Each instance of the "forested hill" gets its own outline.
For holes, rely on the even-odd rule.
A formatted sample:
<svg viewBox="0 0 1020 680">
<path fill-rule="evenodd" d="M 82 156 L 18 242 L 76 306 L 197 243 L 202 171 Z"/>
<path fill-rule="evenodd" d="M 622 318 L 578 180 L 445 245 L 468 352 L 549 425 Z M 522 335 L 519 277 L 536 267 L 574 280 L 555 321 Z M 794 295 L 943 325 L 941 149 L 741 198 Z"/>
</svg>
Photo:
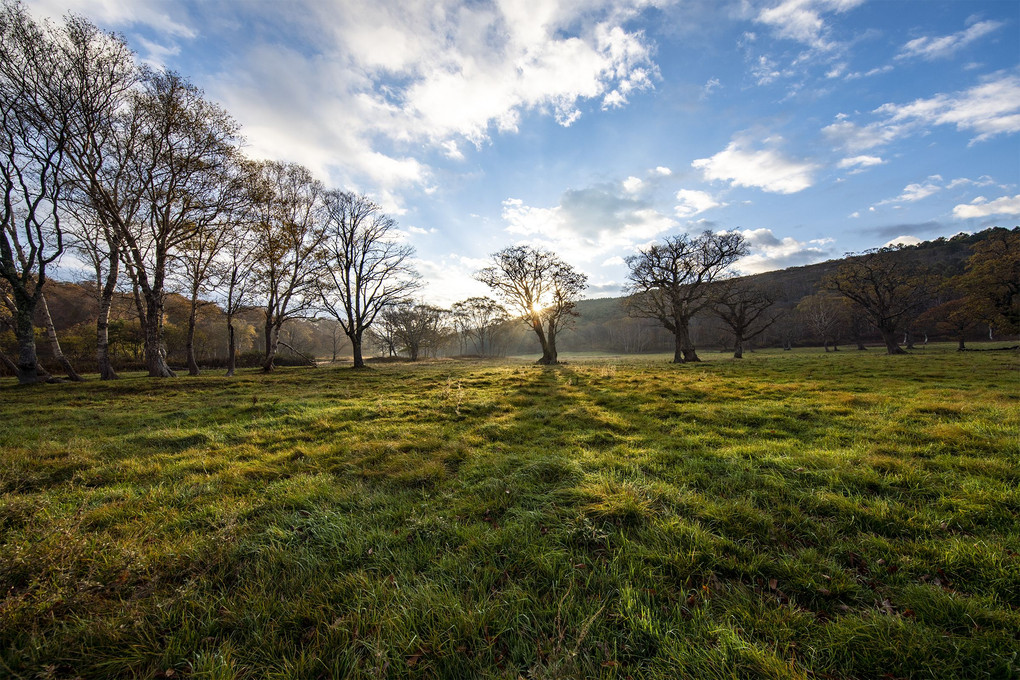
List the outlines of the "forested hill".
<svg viewBox="0 0 1020 680">
<path fill-rule="evenodd" d="M 652 322 L 628 318 L 624 305 L 625 297 L 581 300 L 577 306 L 578 316 L 573 334 L 564 336 L 564 347 L 569 350 L 600 349 L 614 351 L 664 351 L 670 349 L 672 338 Z M 791 312 L 804 297 L 820 292 L 822 280 L 854 254 L 849 254 L 844 258 L 741 277 L 745 280 L 770 290 L 776 297 L 776 311 Z M 973 245 L 984 240 L 1000 226 L 972 234 L 961 233 L 950 238 L 941 238 L 899 248 L 891 254 L 906 264 L 924 264 L 946 278 L 962 273 L 967 259 L 972 253 Z M 761 338 L 761 344 L 777 343 L 781 335 L 792 336 L 796 340 L 809 342 L 815 340 L 806 329 L 796 327 L 799 321 L 792 317 L 785 320 L 785 334 L 778 328 Z M 711 344 L 717 341 L 714 331 L 703 324 L 696 324 L 699 344 Z"/>
</svg>

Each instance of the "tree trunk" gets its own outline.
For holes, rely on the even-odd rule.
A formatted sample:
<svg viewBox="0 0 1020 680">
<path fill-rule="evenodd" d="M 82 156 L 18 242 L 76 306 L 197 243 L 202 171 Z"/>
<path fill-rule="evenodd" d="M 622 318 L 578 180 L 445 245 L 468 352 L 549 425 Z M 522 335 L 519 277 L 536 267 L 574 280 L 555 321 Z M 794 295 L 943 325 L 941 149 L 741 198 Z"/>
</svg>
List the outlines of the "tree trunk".
<svg viewBox="0 0 1020 680">
<path fill-rule="evenodd" d="M 861 351 L 865 351 L 868 349 L 867 348 L 861 340 L 857 340 L 856 345 L 857 343 L 857 350 Z"/>
<path fill-rule="evenodd" d="M 416 362 L 418 359 L 419 350 L 416 345 L 412 345 L 407 349 L 409 349 L 410 359 L 411 362 Z"/>
<path fill-rule="evenodd" d="M 119 260 L 113 256 L 110 260 L 110 268 L 100 299 L 96 328 L 97 340 L 97 362 L 101 380 L 115 380 L 119 378 L 112 366 L 109 353 L 109 320 L 118 274 Z"/>
<path fill-rule="evenodd" d="M 684 363 L 682 339 L 679 332 L 674 332 L 674 357 L 672 363 L 676 364 L 680 364 Z"/>
<path fill-rule="evenodd" d="M 228 349 L 227 372 L 226 374 L 229 378 L 235 374 L 236 364 L 236 344 L 235 329 L 233 323 L 233 315 L 228 313 L 227 317 L 228 339 Z"/>
<path fill-rule="evenodd" d="M 195 357 L 194 348 L 194 341 L 196 325 L 198 304 L 197 295 L 197 290 L 193 290 L 190 305 L 190 310 L 188 322 L 186 344 L 186 353 L 189 375 L 197 376 L 201 373 Z"/>
<path fill-rule="evenodd" d="M 543 365 L 552 365 L 557 363 L 557 354 L 554 343 L 551 343 L 545 332 L 540 319 L 533 316 L 532 320 L 533 328 L 539 340 L 542 350 L 542 356 L 536 363 Z"/>
<path fill-rule="evenodd" d="M 162 345 L 162 335 L 161 331 L 163 312 L 162 301 L 155 295 L 146 295 L 146 321 L 144 331 L 144 352 L 149 377 L 176 377 L 176 373 L 167 365 L 165 351 Z"/>
<path fill-rule="evenodd" d="M 271 372 L 276 368 L 274 363 L 279 344 L 280 327 L 273 324 L 267 324 L 266 329 L 266 357 L 263 366 L 263 372 Z"/>
<path fill-rule="evenodd" d="M 734 355 L 734 359 L 743 359 L 743 346 L 742 339 L 739 335 L 735 338 Z"/>
<path fill-rule="evenodd" d="M 880 329 L 881 334 L 886 345 L 888 355 L 901 354 L 907 353 L 898 345 L 895 330 L 891 329 Z"/>
<path fill-rule="evenodd" d="M 914 349 L 914 339 L 913 335 L 909 332 L 904 332 L 904 342 L 907 350 Z"/>
<path fill-rule="evenodd" d="M 49 380 L 50 376 L 38 362 L 34 334 L 34 328 L 31 311 L 26 310 L 26 306 L 30 309 L 35 305 L 20 305 L 16 308 L 15 321 L 15 327 L 19 348 L 18 360 L 16 364 L 16 375 L 20 384 L 32 384 Z"/>
<path fill-rule="evenodd" d="M 61 367 L 70 381 L 81 382 L 85 380 L 76 371 L 62 351 L 52 318 L 48 308 L 48 304 L 44 294 L 40 294 L 39 301 L 40 305 L 46 332 L 54 358 Z"/>
<path fill-rule="evenodd" d="M 684 324 L 678 324 L 678 336 L 681 346 L 684 363 L 699 362 L 701 361 L 697 354 L 694 346 L 691 340 L 688 326 L 685 322 Z"/>
<path fill-rule="evenodd" d="M 357 334 L 353 334 L 350 338 L 352 343 L 353 361 L 353 366 L 355 369 L 362 368 L 366 365 L 365 364 L 362 353 L 362 337 Z"/>
<path fill-rule="evenodd" d="M 958 351 L 965 351 L 966 349 L 964 336 L 961 334 L 958 339 Z"/>
</svg>

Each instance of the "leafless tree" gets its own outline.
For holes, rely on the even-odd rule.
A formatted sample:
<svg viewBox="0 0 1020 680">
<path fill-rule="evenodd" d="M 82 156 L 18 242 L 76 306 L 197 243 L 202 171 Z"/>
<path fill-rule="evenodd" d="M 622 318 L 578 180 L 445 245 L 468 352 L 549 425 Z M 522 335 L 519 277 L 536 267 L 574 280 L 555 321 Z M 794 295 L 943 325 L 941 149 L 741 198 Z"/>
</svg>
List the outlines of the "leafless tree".
<svg viewBox="0 0 1020 680">
<path fill-rule="evenodd" d="M 124 196 L 134 195 L 109 178 L 117 174 L 108 159 L 114 151 L 123 151 L 122 140 L 114 142 L 121 118 L 121 108 L 140 75 L 131 52 L 120 37 L 102 32 L 84 18 L 70 16 L 59 25 L 34 23 L 18 3 L 4 2 L 2 11 L 4 28 L 0 60 L 5 84 L 31 96 L 18 100 L 4 94 L 7 105 L 19 100 L 31 119 L 36 148 L 60 149 L 61 157 L 60 172 L 47 179 L 52 189 L 59 187 L 64 208 L 102 205 L 104 213 L 97 225 L 109 228 L 108 214 L 112 206 L 119 219 Z M 117 277 L 119 241 L 103 252 L 109 265 L 106 285 L 99 284 L 104 293 L 97 328 L 101 376 L 105 378 L 116 377 L 105 356 L 109 307 Z M 117 239 L 108 231 L 105 235 L 113 242 Z"/>
<path fill-rule="evenodd" d="M 318 297 L 317 285 L 323 262 L 325 207 L 323 201 L 325 188 L 302 166 L 290 163 L 267 162 L 260 164 L 257 176 L 250 188 L 252 234 L 257 245 L 253 265 L 256 275 L 255 291 L 264 315 L 265 357 L 262 370 L 272 372 L 279 345 L 280 330 L 286 320 L 310 315 Z"/>
<path fill-rule="evenodd" d="M 879 331 L 886 345 L 888 354 L 904 354 L 897 341 L 897 332 L 903 329 L 907 321 L 922 310 L 930 300 L 935 287 L 935 279 L 931 271 L 925 266 L 906 262 L 894 256 L 895 248 L 883 248 L 848 257 L 835 272 L 823 281 L 823 286 L 846 297 L 868 315 L 869 320 Z"/>
<path fill-rule="evenodd" d="M 576 314 L 574 310 L 579 296 L 587 286 L 587 277 L 547 250 L 520 245 L 508 247 L 491 255 L 493 264 L 476 273 L 475 278 L 488 286 L 533 329 L 541 345 L 542 356 L 537 363 L 548 365 L 557 363 L 556 339 L 559 332 L 569 326 Z"/>
<path fill-rule="evenodd" d="M 838 351 L 838 341 L 842 333 L 849 324 L 849 310 L 846 298 L 828 293 L 817 293 L 805 297 L 798 303 L 796 310 L 802 315 L 811 331 L 817 338 L 822 340 L 824 351 L 829 352 L 830 343 L 834 351 Z"/>
<path fill-rule="evenodd" d="M 748 251 L 742 235 L 736 232 L 720 233 L 706 231 L 695 238 L 685 234 L 669 237 L 661 244 L 654 244 L 627 259 L 630 283 L 626 302 L 630 315 L 641 318 L 653 318 L 674 335 L 674 363 L 700 361 L 691 338 L 690 325 L 692 318 L 711 303 L 707 286 Z"/>
<path fill-rule="evenodd" d="M 321 298 L 323 308 L 340 323 L 352 344 L 354 368 L 363 368 L 363 336 L 384 308 L 404 300 L 420 287 L 419 276 L 412 266 L 413 248 L 399 240 L 394 220 L 382 213 L 381 207 L 364 196 L 342 191 L 330 191 L 325 196 L 326 214 L 325 268 L 322 279 Z"/>
<path fill-rule="evenodd" d="M 744 343 L 760 335 L 776 322 L 778 317 L 769 311 L 775 301 L 775 296 L 769 291 L 740 279 L 727 279 L 716 283 L 711 291 L 714 313 L 733 334 L 734 344 L 734 358 L 743 358 L 743 349 Z"/>
<path fill-rule="evenodd" d="M 232 198 L 230 174 L 237 155 L 238 125 L 220 107 L 207 101 L 200 90 L 174 72 L 148 72 L 142 91 L 134 93 L 132 107 L 142 129 L 138 138 L 139 151 L 134 157 L 136 177 L 145 178 L 142 187 L 142 207 L 134 223 L 118 225 L 124 239 L 123 260 L 134 288 L 139 318 L 145 333 L 145 355 L 150 377 L 171 377 L 175 375 L 166 362 L 162 345 L 163 313 L 169 265 L 184 245 L 202 231 L 213 227 L 228 208 Z"/>
<path fill-rule="evenodd" d="M 66 79 L 66 65 L 61 58 L 57 44 L 60 39 L 59 29 L 38 26 L 19 4 L 5 2 L 0 7 L 0 176 L 3 190 L 3 204 L 0 210 L 0 275 L 10 287 L 2 302 L 11 309 L 18 346 L 16 374 L 20 383 L 41 382 L 51 377 L 39 363 L 35 344 L 33 318 L 42 298 L 48 267 L 63 253 L 63 232 L 60 219 L 61 179 L 69 130 L 67 100 L 52 95 Z"/>
</svg>

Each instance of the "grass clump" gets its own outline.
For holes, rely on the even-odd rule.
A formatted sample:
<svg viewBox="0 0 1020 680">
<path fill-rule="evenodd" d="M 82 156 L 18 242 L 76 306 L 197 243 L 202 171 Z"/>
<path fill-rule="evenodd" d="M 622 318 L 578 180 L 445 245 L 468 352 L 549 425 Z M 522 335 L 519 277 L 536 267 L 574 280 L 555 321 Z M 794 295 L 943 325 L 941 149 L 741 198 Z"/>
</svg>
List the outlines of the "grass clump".
<svg viewBox="0 0 1020 680">
<path fill-rule="evenodd" d="M 106 677 L 285 678 L 354 677 L 611 678 L 1018 677 L 1020 639 L 1020 404 L 1015 355 L 929 351 L 904 357 L 788 353 L 677 367 L 658 360 L 584 359 L 559 367 L 477 361 L 379 366 L 368 371 L 324 369 L 155 382 L 135 375 L 116 382 L 3 389 L 0 403 L 0 675 L 12 677 Z"/>
</svg>

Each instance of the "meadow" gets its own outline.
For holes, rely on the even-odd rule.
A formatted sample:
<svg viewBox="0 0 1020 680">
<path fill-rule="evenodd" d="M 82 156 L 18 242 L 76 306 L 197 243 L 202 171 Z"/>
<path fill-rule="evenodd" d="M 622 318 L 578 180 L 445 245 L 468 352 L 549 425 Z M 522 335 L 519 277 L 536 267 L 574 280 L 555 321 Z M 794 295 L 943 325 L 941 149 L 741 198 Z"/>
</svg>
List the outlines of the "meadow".
<svg viewBox="0 0 1020 680">
<path fill-rule="evenodd" d="M 756 353 L 741 361 L 719 359 L 676 367 L 662 358 L 575 357 L 566 365 L 542 368 L 524 361 L 442 360 L 354 369 L 339 367 L 159 380 L 130 375 L 117 382 L 16 387 L 12 378 L 0 382 L 0 678 L 1020 678 L 1020 365 L 1016 352 L 955 352 L 945 346 L 894 358 L 875 351 Z"/>
</svg>

